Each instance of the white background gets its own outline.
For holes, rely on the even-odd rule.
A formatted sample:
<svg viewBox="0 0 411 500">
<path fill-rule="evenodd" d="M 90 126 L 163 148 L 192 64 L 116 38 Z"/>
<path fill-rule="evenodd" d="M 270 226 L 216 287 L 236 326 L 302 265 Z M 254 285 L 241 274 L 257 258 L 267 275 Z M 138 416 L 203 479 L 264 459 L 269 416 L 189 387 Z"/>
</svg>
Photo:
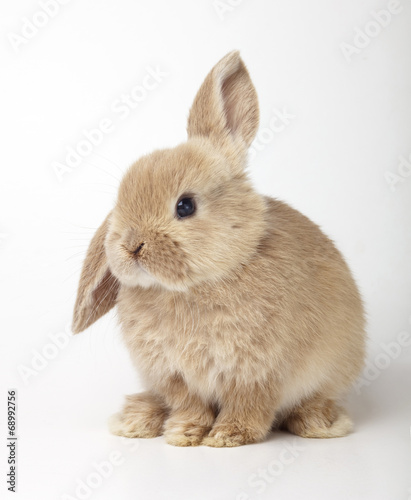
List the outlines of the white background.
<svg viewBox="0 0 411 500">
<path fill-rule="evenodd" d="M 226 1 L 217 9 L 214 0 L 187 1 L 73 0 L 62 6 L 33 36 L 17 43 L 27 19 L 45 21 L 36 0 L 3 0 L 0 8 L 1 112 L 0 252 L 1 256 L 1 464 L 0 497 L 39 500 L 72 498 L 121 499 L 345 499 L 411 499 L 410 447 L 411 401 L 411 347 L 392 342 L 411 338 L 411 175 L 411 167 L 398 168 L 402 157 L 411 161 L 411 3 L 407 0 L 398 3 L 385 27 L 376 26 L 372 12 L 388 8 L 388 0 L 340 0 Z M 108 433 L 106 419 L 120 408 L 124 395 L 142 390 L 121 341 L 114 311 L 78 337 L 59 336 L 63 347 L 52 348 L 50 335 L 59 335 L 70 322 L 80 269 L 90 238 L 114 202 L 119 179 L 128 166 L 143 153 L 184 142 L 187 111 L 205 75 L 220 58 L 232 49 L 240 49 L 260 97 L 261 117 L 259 150 L 250 163 L 250 173 L 257 190 L 284 200 L 313 219 L 333 238 L 346 257 L 361 288 L 368 312 L 368 370 L 347 403 L 356 425 L 350 437 L 331 440 L 306 440 L 284 433 L 273 434 L 267 442 L 235 449 L 177 448 L 167 445 L 162 437 L 152 440 L 123 440 Z M 18 390 L 18 494 L 6 492 L 6 396 L 10 387 Z M 112 120 L 111 132 L 60 182 L 53 168 L 54 161 L 64 163 L 68 147 L 75 147 L 83 138 L 83 130 L 97 127 L 103 118 Z M 125 119 L 110 106 L 144 80 L 148 66 L 168 74 Z M 120 457 L 109 477 L 93 476 L 93 462 L 107 461 L 114 450 Z M 285 110 L 293 117 L 281 133 L 268 131 L 275 110 Z M 81 479 L 94 485 L 90 491 L 75 491 Z M 374 35 L 368 41 L 356 33 L 357 27 Z M 391 188 L 387 172 L 398 175 Z M 54 359 L 40 361 L 43 352 Z M 347 56 L 347 43 L 356 51 Z"/>
</svg>

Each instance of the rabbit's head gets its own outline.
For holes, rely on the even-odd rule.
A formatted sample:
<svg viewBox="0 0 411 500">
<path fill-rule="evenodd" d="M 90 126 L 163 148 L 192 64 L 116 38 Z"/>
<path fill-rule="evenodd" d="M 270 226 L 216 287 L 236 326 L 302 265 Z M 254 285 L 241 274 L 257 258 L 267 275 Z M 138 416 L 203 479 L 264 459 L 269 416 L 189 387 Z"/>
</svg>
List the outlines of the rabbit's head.
<svg viewBox="0 0 411 500">
<path fill-rule="evenodd" d="M 252 188 L 245 173 L 247 150 L 257 131 L 259 119 L 257 95 L 246 68 L 237 51 L 225 56 L 209 73 L 197 94 L 188 118 L 188 141 L 172 149 L 159 150 L 142 158 L 132 165 L 121 182 L 116 205 L 96 233 L 90 245 L 83 269 L 74 314 L 73 331 L 79 332 L 86 328 L 113 306 L 120 286 L 135 287 L 161 287 L 172 291 L 185 292 L 204 282 L 230 278 L 230 273 L 253 257 L 264 230 L 264 200 Z"/>
</svg>

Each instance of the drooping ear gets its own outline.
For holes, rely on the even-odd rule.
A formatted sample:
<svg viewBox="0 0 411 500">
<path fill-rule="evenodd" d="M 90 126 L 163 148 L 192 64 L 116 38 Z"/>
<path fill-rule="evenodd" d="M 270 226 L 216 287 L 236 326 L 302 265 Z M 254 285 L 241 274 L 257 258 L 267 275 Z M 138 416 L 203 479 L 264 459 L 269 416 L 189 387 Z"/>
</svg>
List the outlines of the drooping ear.
<svg viewBox="0 0 411 500">
<path fill-rule="evenodd" d="M 216 144 L 223 144 L 228 138 L 235 139 L 240 138 L 248 149 L 256 134 L 259 123 L 259 111 L 257 95 L 249 74 L 237 50 L 229 53 L 216 64 L 207 76 L 196 96 L 189 114 L 187 131 L 189 137 L 198 136 L 208 137 Z"/>
<path fill-rule="evenodd" d="M 72 328 L 73 333 L 79 333 L 88 327 L 112 308 L 115 304 L 119 287 L 119 282 L 112 274 L 108 265 L 104 244 L 109 222 L 111 212 L 97 230 L 89 246 L 80 279 L 76 302 L 74 308 Z"/>
</svg>

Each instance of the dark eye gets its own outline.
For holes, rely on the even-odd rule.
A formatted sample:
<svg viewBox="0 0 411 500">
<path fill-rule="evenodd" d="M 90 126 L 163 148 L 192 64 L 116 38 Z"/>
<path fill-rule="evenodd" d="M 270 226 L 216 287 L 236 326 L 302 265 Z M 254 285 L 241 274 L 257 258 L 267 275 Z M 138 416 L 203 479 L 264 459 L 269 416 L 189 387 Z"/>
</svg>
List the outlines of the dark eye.
<svg viewBox="0 0 411 500">
<path fill-rule="evenodd" d="M 193 198 L 189 197 L 182 197 L 178 202 L 176 206 L 176 212 L 178 217 L 180 218 L 184 218 L 193 215 L 196 209 L 195 202 Z"/>
</svg>

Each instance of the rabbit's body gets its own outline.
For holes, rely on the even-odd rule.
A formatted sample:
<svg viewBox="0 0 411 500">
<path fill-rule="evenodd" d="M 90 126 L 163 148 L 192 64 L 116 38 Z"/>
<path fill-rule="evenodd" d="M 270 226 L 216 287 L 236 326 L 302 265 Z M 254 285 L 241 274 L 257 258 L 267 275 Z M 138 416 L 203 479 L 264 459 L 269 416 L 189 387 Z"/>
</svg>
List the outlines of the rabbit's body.
<svg viewBox="0 0 411 500">
<path fill-rule="evenodd" d="M 267 230 L 255 254 L 227 280 L 206 283 L 189 292 L 176 292 L 159 287 L 144 289 L 122 287 L 117 300 L 119 318 L 122 325 L 124 338 L 137 368 L 150 388 L 158 388 L 170 377 L 177 374 L 182 376 L 189 391 L 198 394 L 211 405 L 219 405 L 223 403 L 227 386 L 238 385 L 268 384 L 276 401 L 272 412 L 290 409 L 300 401 L 318 392 L 332 398 L 340 394 L 354 381 L 362 365 L 364 342 L 361 302 L 348 269 L 332 242 L 307 218 L 284 203 L 267 198 L 266 224 Z M 344 296 L 340 293 L 342 284 L 348 292 Z"/>
<path fill-rule="evenodd" d="M 284 203 L 259 195 L 253 188 L 245 172 L 247 150 L 258 128 L 258 104 L 255 90 L 238 53 L 231 53 L 221 60 L 207 76 L 195 99 L 188 121 L 188 141 L 172 149 L 160 150 L 144 157 L 131 166 L 122 181 L 115 207 L 97 231 L 90 245 L 83 269 L 74 314 L 73 331 L 81 332 L 116 304 L 125 341 L 133 361 L 147 386 L 148 392 L 129 396 L 123 409 L 111 422 L 111 432 L 130 437 L 151 437 L 164 434 L 168 443 L 182 446 L 204 444 L 212 446 L 234 446 L 263 440 L 273 425 L 282 425 L 298 435 L 310 437 L 332 437 L 346 435 L 351 422 L 337 403 L 358 375 L 364 359 L 364 317 L 361 299 L 349 270 L 338 250 L 313 222 Z"/>
</svg>

